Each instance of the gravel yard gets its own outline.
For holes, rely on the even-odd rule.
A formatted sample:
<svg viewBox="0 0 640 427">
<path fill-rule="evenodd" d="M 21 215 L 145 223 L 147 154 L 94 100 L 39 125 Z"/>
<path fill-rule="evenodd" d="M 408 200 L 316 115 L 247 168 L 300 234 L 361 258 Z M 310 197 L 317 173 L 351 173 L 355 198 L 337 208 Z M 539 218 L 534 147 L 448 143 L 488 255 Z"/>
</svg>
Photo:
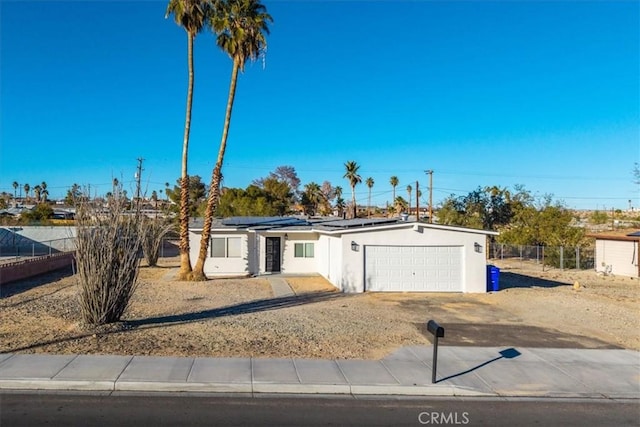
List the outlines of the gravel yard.
<svg viewBox="0 0 640 427">
<path fill-rule="evenodd" d="M 501 291 L 487 294 L 407 294 L 395 293 L 341 294 L 320 277 L 286 277 L 296 297 L 274 299 L 269 282 L 264 278 L 213 280 L 199 283 L 181 282 L 172 279 L 177 263 L 176 259 L 167 259 L 158 268 L 141 267 L 139 286 L 122 322 L 93 330 L 80 325 L 75 277 L 64 271 L 4 286 L 0 291 L 0 352 L 106 354 L 230 357 L 301 357 L 306 358 L 377 359 L 405 345 L 428 345 L 429 341 L 423 332 L 425 322 L 432 318 L 443 324 L 447 333 L 440 345 L 453 345 L 598 348 L 626 348 L 640 350 L 638 305 L 640 294 L 639 279 L 597 276 L 593 271 L 543 271 L 538 264 L 501 262 Z"/>
</svg>

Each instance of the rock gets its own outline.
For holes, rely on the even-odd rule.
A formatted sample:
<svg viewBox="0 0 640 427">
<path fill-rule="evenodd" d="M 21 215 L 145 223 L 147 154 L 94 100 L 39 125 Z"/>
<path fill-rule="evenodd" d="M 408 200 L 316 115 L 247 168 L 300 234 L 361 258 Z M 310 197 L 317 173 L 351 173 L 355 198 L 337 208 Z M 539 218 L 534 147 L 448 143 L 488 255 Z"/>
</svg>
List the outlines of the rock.
<svg viewBox="0 0 640 427">
<path fill-rule="evenodd" d="M 579 290 L 580 288 L 581 287 L 579 282 L 577 281 L 575 281 L 573 285 L 574 290 Z"/>
</svg>

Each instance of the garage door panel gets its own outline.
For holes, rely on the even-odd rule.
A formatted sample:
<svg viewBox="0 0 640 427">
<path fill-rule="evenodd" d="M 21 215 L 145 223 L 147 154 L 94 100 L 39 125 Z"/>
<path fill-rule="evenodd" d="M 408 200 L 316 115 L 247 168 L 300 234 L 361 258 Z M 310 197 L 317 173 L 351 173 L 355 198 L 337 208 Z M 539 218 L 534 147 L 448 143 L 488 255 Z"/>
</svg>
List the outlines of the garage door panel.
<svg viewBox="0 0 640 427">
<path fill-rule="evenodd" d="M 445 291 L 462 292 L 463 251 L 461 246 L 365 246 L 365 269 L 366 291 L 380 291 L 441 292 Z"/>
</svg>

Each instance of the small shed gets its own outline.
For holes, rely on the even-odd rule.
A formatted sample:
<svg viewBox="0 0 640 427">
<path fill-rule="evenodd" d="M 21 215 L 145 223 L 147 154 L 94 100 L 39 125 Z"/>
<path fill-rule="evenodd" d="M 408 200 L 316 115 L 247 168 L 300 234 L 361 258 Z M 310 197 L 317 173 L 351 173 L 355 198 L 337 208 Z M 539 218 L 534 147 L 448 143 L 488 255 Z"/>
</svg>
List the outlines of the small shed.
<svg viewBox="0 0 640 427">
<path fill-rule="evenodd" d="M 591 236 L 595 238 L 595 267 L 597 272 L 608 274 L 633 277 L 640 277 L 640 256 L 639 252 L 640 236 L 640 231 L 624 235 L 614 235 L 596 234 Z"/>
</svg>

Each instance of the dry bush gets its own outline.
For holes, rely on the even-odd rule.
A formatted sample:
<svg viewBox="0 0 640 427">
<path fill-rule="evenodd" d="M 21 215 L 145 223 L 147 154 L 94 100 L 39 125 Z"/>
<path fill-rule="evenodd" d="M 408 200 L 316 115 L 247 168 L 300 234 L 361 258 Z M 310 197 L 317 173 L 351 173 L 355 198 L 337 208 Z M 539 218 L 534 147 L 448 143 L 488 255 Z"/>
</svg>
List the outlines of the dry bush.
<svg viewBox="0 0 640 427">
<path fill-rule="evenodd" d="M 173 224 L 164 220 L 156 218 L 154 219 L 145 218 L 142 225 L 143 233 L 142 247 L 144 256 L 149 266 L 155 266 L 157 263 L 163 238 L 174 228 Z"/>
<path fill-rule="evenodd" d="M 87 202 L 83 202 L 77 209 L 77 244 L 76 258 L 80 296 L 81 317 L 85 324 L 100 325 L 119 321 L 127 307 L 136 287 L 139 261 L 139 253 L 144 235 L 140 212 L 127 212 L 122 199 L 111 199 L 106 210 L 93 207 Z"/>
</svg>

